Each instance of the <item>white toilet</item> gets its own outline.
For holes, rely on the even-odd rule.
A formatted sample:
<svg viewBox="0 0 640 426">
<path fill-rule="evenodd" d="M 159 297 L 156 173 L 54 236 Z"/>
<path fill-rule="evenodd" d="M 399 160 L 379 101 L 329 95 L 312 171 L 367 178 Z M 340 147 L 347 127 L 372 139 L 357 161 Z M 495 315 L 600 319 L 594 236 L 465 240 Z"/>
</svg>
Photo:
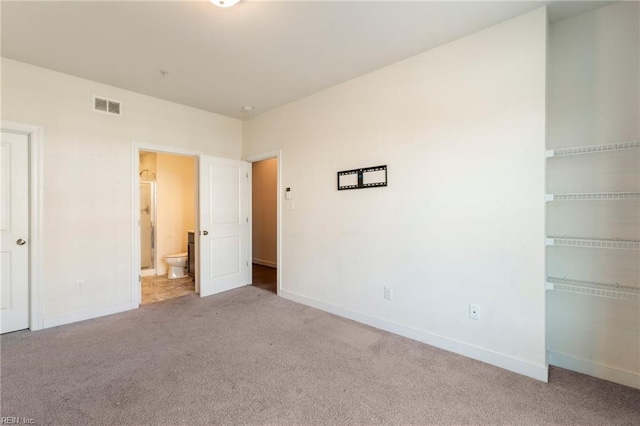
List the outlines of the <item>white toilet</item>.
<svg viewBox="0 0 640 426">
<path fill-rule="evenodd" d="M 182 278 L 187 276 L 186 269 L 188 256 L 186 251 L 181 253 L 176 253 L 165 256 L 165 260 L 169 266 L 168 274 L 168 278 L 171 279 Z"/>
</svg>

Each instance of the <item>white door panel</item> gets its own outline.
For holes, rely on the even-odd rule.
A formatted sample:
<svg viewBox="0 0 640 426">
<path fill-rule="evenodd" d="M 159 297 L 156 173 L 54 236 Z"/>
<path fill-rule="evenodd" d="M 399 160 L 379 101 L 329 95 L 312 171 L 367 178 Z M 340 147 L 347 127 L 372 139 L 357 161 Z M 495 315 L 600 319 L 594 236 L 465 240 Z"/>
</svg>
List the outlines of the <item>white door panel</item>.
<svg viewBox="0 0 640 426">
<path fill-rule="evenodd" d="M 201 155 L 200 163 L 200 296 L 206 296 L 249 284 L 250 279 L 249 268 L 249 163 L 239 161 Z"/>
<path fill-rule="evenodd" d="M 4 333 L 29 328 L 29 283 L 28 279 L 29 247 L 28 222 L 29 218 L 28 155 L 28 136 L 6 132 L 2 132 L 0 154 L 0 196 L 1 200 L 0 217 L 0 228 L 2 243 L 0 257 L 0 273 L 1 285 L 0 299 L 1 317 L 0 332 Z"/>
<path fill-rule="evenodd" d="M 223 166 L 216 164 L 210 164 L 211 207 L 211 217 L 213 222 L 217 224 L 237 224 L 240 217 L 240 175 L 242 171 L 241 165 L 233 166 Z"/>
<path fill-rule="evenodd" d="M 1 294 L 2 299 L 0 302 L 0 307 L 3 312 L 11 310 L 12 306 L 11 270 L 12 262 L 12 253 L 4 250 L 0 254 L 0 266 L 2 275 L 1 276 L 2 281 L 1 288 L 2 293 Z M 2 326 L 6 325 L 7 321 L 5 321 L 3 316 Z"/>
<path fill-rule="evenodd" d="M 213 266 L 212 277 L 217 278 L 240 273 L 242 270 L 241 266 L 242 256 L 241 250 L 242 246 L 240 237 L 232 236 L 232 237 L 211 239 L 211 248 L 212 256 L 211 261 Z"/>
</svg>

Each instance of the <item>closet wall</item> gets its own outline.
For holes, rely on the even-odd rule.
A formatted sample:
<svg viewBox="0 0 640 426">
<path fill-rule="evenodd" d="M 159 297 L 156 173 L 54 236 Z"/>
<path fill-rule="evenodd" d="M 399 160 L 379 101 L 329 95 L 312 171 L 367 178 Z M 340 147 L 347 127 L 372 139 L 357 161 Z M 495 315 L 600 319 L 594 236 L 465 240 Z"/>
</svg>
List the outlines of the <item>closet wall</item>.
<svg viewBox="0 0 640 426">
<path fill-rule="evenodd" d="M 548 106 L 548 146 L 547 173 L 547 235 L 558 238 L 547 238 L 547 335 L 550 363 L 627 385 L 640 388 L 640 261 L 640 55 L 640 11 L 638 2 L 620 2 L 586 14 L 552 24 L 550 28 Z M 585 147 L 577 153 L 561 149 L 568 147 Z"/>
</svg>

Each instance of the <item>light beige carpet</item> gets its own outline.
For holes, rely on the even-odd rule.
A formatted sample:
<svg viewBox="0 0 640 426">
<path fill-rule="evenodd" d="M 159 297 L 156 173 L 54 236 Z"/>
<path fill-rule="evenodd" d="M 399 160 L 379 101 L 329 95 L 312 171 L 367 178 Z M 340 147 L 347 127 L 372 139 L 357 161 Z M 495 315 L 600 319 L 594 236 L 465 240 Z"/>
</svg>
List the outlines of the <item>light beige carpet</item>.
<svg viewBox="0 0 640 426">
<path fill-rule="evenodd" d="M 218 424 L 413 424 L 640 425 L 640 391 L 553 367 L 549 385 L 282 299 L 256 287 L 247 287 L 203 299 L 193 295 L 147 305 L 131 312 L 37 332 L 16 332 L 1 337 L 1 415 L 31 418 L 39 424 L 71 425 Z"/>
</svg>

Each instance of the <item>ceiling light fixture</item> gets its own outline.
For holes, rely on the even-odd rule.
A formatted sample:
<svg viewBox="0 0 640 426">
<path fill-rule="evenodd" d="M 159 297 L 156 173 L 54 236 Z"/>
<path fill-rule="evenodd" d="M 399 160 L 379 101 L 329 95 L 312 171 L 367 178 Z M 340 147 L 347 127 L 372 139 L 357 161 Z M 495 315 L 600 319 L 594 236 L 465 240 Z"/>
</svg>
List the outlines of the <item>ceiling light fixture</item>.
<svg viewBox="0 0 640 426">
<path fill-rule="evenodd" d="M 241 111 L 246 114 L 252 113 L 254 109 L 253 108 L 252 106 L 246 105 L 241 108 Z"/>
<path fill-rule="evenodd" d="M 226 8 L 230 7 L 238 3 L 241 0 L 210 0 L 213 4 L 219 7 Z"/>
</svg>

